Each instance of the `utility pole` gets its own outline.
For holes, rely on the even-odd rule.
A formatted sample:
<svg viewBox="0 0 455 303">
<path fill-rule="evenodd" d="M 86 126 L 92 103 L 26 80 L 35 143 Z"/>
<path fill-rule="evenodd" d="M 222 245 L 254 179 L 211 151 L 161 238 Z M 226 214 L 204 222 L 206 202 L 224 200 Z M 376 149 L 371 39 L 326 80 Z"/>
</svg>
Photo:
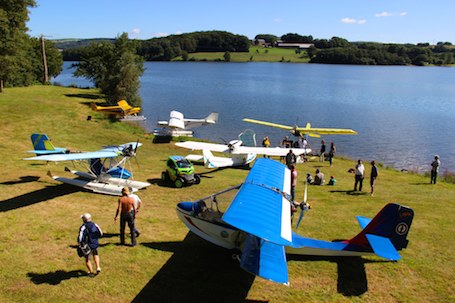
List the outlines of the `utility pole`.
<svg viewBox="0 0 455 303">
<path fill-rule="evenodd" d="M 43 58 L 44 74 L 43 84 L 47 84 L 49 82 L 48 79 L 48 70 L 46 57 L 45 48 L 45 42 L 44 35 L 41 35 L 42 53 Z"/>
</svg>

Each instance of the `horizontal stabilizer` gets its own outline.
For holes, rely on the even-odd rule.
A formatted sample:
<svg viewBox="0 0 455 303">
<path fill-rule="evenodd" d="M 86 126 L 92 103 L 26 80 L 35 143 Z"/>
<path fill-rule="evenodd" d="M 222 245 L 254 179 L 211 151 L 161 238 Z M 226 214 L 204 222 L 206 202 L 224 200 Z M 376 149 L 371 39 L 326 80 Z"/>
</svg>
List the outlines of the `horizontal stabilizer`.
<svg viewBox="0 0 455 303">
<path fill-rule="evenodd" d="M 363 230 L 371 221 L 371 219 L 369 218 L 364 217 L 360 216 L 356 216 L 357 219 L 359 224 Z"/>
<path fill-rule="evenodd" d="M 248 235 L 242 254 L 240 265 L 242 269 L 269 280 L 287 285 L 289 284 L 288 279 L 288 272 L 285 253 L 284 246 L 271 243 L 251 235 Z"/>
<path fill-rule="evenodd" d="M 204 161 L 204 157 L 201 155 L 190 154 L 185 157 L 185 158 L 190 161 L 195 162 L 202 162 Z"/>
<path fill-rule="evenodd" d="M 386 259 L 394 261 L 401 259 L 401 257 L 390 240 L 387 238 L 370 234 L 366 234 L 366 236 L 375 254 Z"/>
</svg>

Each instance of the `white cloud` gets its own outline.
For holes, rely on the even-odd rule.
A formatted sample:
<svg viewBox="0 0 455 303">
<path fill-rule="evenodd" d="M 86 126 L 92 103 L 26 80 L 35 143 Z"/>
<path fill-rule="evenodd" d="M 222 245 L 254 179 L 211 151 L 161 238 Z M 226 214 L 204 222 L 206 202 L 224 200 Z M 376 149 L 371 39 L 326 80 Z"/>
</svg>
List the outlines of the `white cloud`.
<svg viewBox="0 0 455 303">
<path fill-rule="evenodd" d="M 275 18 L 273 21 L 273 22 L 278 23 L 282 22 L 282 19 L 280 18 Z"/>
<path fill-rule="evenodd" d="M 376 17 L 385 17 L 402 16 L 406 16 L 407 14 L 407 12 L 395 13 L 388 12 L 384 11 L 385 12 L 375 14 Z"/>
<path fill-rule="evenodd" d="M 130 36 L 134 36 L 135 37 L 140 36 L 138 35 L 142 32 L 141 31 L 139 28 L 135 28 L 130 31 Z"/>
<path fill-rule="evenodd" d="M 342 24 L 343 23 L 350 24 L 357 24 L 361 25 L 366 23 L 368 21 L 364 19 L 355 19 L 346 17 L 346 18 L 341 19 Z"/>
<path fill-rule="evenodd" d="M 169 36 L 169 34 L 165 32 L 161 32 L 157 33 L 154 33 L 153 36 L 156 37 L 164 37 Z"/>
</svg>

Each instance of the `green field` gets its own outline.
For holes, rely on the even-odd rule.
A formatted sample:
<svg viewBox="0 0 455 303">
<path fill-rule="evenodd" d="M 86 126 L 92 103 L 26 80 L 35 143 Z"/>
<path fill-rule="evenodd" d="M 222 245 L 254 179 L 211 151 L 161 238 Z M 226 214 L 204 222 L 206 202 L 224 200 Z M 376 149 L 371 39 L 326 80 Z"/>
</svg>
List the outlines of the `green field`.
<svg viewBox="0 0 455 303">
<path fill-rule="evenodd" d="M 309 187 L 309 198 L 312 208 L 306 215 L 298 231 L 302 235 L 328 240 L 349 238 L 360 231 L 355 215 L 374 216 L 386 203 L 395 202 L 414 208 L 415 216 L 409 235 L 409 247 L 401 252 L 402 261 L 388 262 L 376 257 L 360 258 L 290 257 L 288 261 L 290 286 L 279 285 L 253 276 L 240 269 L 237 261 L 231 259 L 232 252 L 216 247 L 192 235 L 178 219 L 174 209 L 177 202 L 194 200 L 242 182 L 249 171 L 244 169 L 207 170 L 199 166 L 195 169 L 203 176 L 201 184 L 180 189 L 164 186 L 159 180 L 168 154 L 186 155 L 188 151 L 176 148 L 173 143 L 153 145 L 152 138 L 139 128 L 118 122 L 112 122 L 90 110 L 90 101 L 101 102 L 96 90 L 43 86 L 34 87 L 5 89 L 0 95 L 0 109 L 3 114 L 0 155 L 3 160 L 0 181 L 0 284 L 0 302 L 330 302 L 455 302 L 454 224 L 455 214 L 455 184 L 442 182 L 431 186 L 427 177 L 380 167 L 375 196 L 352 194 L 353 176 L 346 171 L 356 163 L 348 159 L 336 158 L 332 168 L 326 163 L 311 161 L 297 166 L 300 179 L 297 188 L 297 200 L 303 200 L 303 176 L 308 171 L 313 173 L 317 167 L 327 176 L 334 175 L 339 182 L 334 186 Z M 140 140 L 144 145 L 138 150 L 137 163 L 133 161 L 135 179 L 143 181 L 147 180 L 153 185 L 138 193 L 145 204 L 136 221 L 141 233 L 136 247 L 119 246 L 118 225 L 113 221 L 118 200 L 114 197 L 84 192 L 57 182 L 45 175 L 47 171 L 64 176 L 70 176 L 63 171 L 65 164 L 48 164 L 21 160 L 29 155 L 26 151 L 32 149 L 29 137 L 32 132 L 46 132 L 56 145 L 74 150 L 94 151 L 105 145 Z M 87 277 L 84 261 L 77 257 L 75 246 L 78 229 L 81 223 L 80 215 L 89 211 L 106 235 L 100 240 L 101 274 L 94 278 Z M 365 190 L 369 190 L 368 177 L 365 181 Z M 94 116 L 89 122 L 87 115 Z"/>
<path fill-rule="evenodd" d="M 296 54 L 294 49 L 274 48 L 268 48 L 253 46 L 249 48 L 249 52 L 231 52 L 231 62 L 275 62 L 304 63 L 308 63 L 309 59 L 304 50 L 301 54 Z M 189 60 L 198 61 L 224 61 L 224 52 L 199 52 L 189 54 Z M 174 60 L 178 61 L 182 60 L 180 56 Z"/>
</svg>

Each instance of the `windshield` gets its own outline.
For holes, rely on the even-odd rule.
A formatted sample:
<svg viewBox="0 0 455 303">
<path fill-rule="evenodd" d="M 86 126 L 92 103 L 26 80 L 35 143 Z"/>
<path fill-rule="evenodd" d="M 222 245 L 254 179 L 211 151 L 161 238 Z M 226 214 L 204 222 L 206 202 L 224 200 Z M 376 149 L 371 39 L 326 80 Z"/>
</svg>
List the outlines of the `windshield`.
<svg viewBox="0 0 455 303">
<path fill-rule="evenodd" d="M 181 159 L 176 162 L 178 168 L 187 168 L 191 167 L 191 163 L 186 159 Z"/>
</svg>

